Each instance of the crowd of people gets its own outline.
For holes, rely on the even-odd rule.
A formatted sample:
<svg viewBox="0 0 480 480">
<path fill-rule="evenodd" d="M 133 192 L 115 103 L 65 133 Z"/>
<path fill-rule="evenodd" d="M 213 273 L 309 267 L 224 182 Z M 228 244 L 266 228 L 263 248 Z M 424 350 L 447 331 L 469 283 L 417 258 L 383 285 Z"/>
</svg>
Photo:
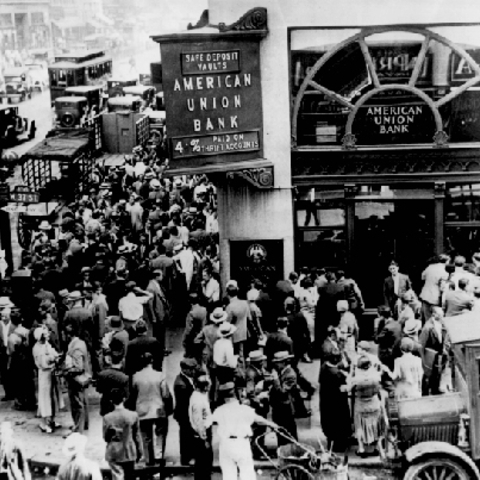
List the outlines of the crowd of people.
<svg viewBox="0 0 480 480">
<path fill-rule="evenodd" d="M 304 268 L 269 286 L 256 277 L 247 285 L 239 285 L 234 278 L 221 286 L 215 188 L 206 177 L 166 178 L 147 152 L 137 148 L 124 165 L 109 172 L 99 170 L 96 182 L 89 192 L 63 209 L 56 227 L 41 221 L 22 260 L 22 278 L 31 282 L 31 291 L 3 281 L 0 302 L 0 377 L 7 400 L 13 400 L 16 409 L 37 411 L 40 429 L 47 434 L 64 427 L 56 422 L 57 413 L 65 407 L 63 393 L 68 392 L 68 403 L 73 423 L 68 436 L 72 452 L 84 451 L 83 435 L 89 427 L 87 390 L 94 386 L 101 395 L 100 407 L 107 459 L 115 479 L 127 478 L 139 460 L 151 465 L 163 463 L 171 416 L 178 422 L 180 462 L 195 467 L 195 478 L 209 478 L 212 466 L 212 424 L 218 424 L 220 464 L 225 479 L 234 479 L 238 468 L 243 479 L 255 478 L 253 460 L 264 456 L 266 428 L 274 428 L 280 446 L 298 439 L 297 419 L 310 417 L 309 401 L 318 389 L 304 374 L 305 366 L 319 358 L 320 421 L 331 450 L 346 452 L 355 437 L 358 455 L 382 454 L 388 423 L 386 411 L 389 398 L 412 398 L 449 391 L 449 338 L 442 319 L 469 310 L 480 312 L 480 253 L 470 260 L 444 255 L 432 260 L 422 276 L 425 285 L 417 297 L 408 275 L 400 272 L 398 263 L 392 261 L 384 286 L 384 304 L 379 307 L 373 340 L 362 340 L 362 315 L 366 307 L 358 283 L 344 271 Z M 183 358 L 173 385 L 168 384 L 163 359 L 170 353 L 166 340 L 166 328 L 183 327 Z M 68 480 L 68 467 L 58 478 Z"/>
</svg>

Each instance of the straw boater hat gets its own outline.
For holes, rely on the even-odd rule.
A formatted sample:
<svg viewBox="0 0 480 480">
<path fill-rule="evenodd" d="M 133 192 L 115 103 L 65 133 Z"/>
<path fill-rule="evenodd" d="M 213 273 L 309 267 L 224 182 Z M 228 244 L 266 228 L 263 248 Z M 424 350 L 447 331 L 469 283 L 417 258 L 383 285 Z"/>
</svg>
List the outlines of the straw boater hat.
<svg viewBox="0 0 480 480">
<path fill-rule="evenodd" d="M 422 325 L 421 326 L 421 321 L 414 318 L 410 318 L 405 322 L 404 329 L 404 333 L 407 335 L 413 335 L 417 334 L 420 330 Z"/>
<path fill-rule="evenodd" d="M 174 252 L 179 252 L 184 249 L 183 244 L 184 243 L 180 243 L 176 245 L 173 248 Z"/>
<path fill-rule="evenodd" d="M 262 351 L 258 350 L 253 350 L 255 351 L 251 351 L 248 356 L 248 361 L 253 362 L 258 362 L 267 359 L 266 355 L 263 354 Z"/>
<path fill-rule="evenodd" d="M 237 327 L 227 322 L 224 322 L 219 328 L 219 332 L 221 336 L 225 338 L 229 337 L 233 335 L 237 329 Z"/>
<path fill-rule="evenodd" d="M 84 298 L 80 291 L 76 290 L 77 291 L 72 291 L 68 296 L 68 301 L 70 301 L 74 302 L 80 300 Z"/>
<path fill-rule="evenodd" d="M 161 186 L 161 184 L 159 180 L 154 178 L 155 179 L 152 179 L 150 183 L 150 187 L 154 189 L 159 189 Z"/>
<path fill-rule="evenodd" d="M 226 288 L 231 287 L 237 288 L 238 290 L 238 282 L 235 280 L 229 280 L 226 285 Z"/>
<path fill-rule="evenodd" d="M 210 316 L 211 323 L 212 322 L 216 324 L 220 324 L 224 322 L 227 319 L 228 315 L 221 307 L 216 307 Z"/>
<path fill-rule="evenodd" d="M 67 289 L 63 289 L 58 292 L 59 297 L 63 299 L 67 298 L 69 295 L 69 291 Z"/>
<path fill-rule="evenodd" d="M 292 358 L 294 356 L 287 351 L 278 351 L 280 352 L 276 352 L 273 357 L 273 362 L 282 362 Z"/>
<path fill-rule="evenodd" d="M 51 229 L 52 227 L 48 221 L 44 220 L 42 220 L 38 227 L 39 230 L 44 230 L 46 231 Z"/>
<path fill-rule="evenodd" d="M 0 310 L 7 308 L 11 308 L 14 307 L 14 304 L 13 304 L 8 296 L 1 296 L 0 299 Z"/>
</svg>

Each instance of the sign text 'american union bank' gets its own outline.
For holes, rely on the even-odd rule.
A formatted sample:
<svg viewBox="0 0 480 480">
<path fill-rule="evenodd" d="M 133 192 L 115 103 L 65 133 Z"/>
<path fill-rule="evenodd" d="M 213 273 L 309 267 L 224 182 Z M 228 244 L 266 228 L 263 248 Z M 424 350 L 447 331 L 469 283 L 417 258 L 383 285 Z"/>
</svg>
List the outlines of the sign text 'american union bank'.
<svg viewBox="0 0 480 480">
<path fill-rule="evenodd" d="M 221 40 L 213 42 L 174 44 L 162 45 L 162 59 L 164 66 L 164 91 L 172 161 L 201 156 L 228 155 L 234 154 L 233 160 L 242 160 L 258 156 L 258 152 L 261 148 L 261 132 L 262 122 L 260 77 L 258 43 L 240 40 L 234 42 Z"/>
</svg>

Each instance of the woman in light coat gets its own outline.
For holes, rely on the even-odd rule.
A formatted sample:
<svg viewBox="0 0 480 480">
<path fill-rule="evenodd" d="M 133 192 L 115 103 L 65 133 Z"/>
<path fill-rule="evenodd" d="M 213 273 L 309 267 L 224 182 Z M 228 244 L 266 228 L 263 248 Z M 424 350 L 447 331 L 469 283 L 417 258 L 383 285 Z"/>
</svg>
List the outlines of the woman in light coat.
<svg viewBox="0 0 480 480">
<path fill-rule="evenodd" d="M 406 337 L 401 340 L 400 349 L 402 353 L 401 357 L 395 359 L 394 368 L 392 378 L 395 382 L 395 395 L 397 399 L 418 398 L 422 396 L 422 384 L 423 372 L 422 361 L 420 357 L 414 355 L 412 352 L 414 345 L 412 339 Z"/>
<path fill-rule="evenodd" d="M 38 370 L 38 411 L 43 420 L 43 424 L 40 425 L 40 429 L 44 432 L 48 433 L 52 433 L 53 429 L 60 426 L 54 420 L 56 409 L 63 407 L 56 379 L 53 373 L 54 368 L 59 355 L 49 342 L 49 330 L 43 326 L 35 329 L 34 336 L 36 343 L 33 348 L 33 355 L 36 366 Z"/>
</svg>

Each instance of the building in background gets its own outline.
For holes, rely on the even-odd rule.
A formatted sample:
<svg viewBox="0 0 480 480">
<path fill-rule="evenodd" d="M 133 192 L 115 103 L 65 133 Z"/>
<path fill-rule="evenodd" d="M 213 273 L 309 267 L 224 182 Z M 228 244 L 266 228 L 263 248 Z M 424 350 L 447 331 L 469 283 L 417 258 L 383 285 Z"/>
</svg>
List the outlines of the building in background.
<svg viewBox="0 0 480 480">
<path fill-rule="evenodd" d="M 30 0 L 24 1 L 2 0 L 0 11 L 0 48 L 2 52 L 9 50 L 46 49 L 52 49 L 52 36 L 50 18 L 50 0 Z"/>
<path fill-rule="evenodd" d="M 406 0 L 398 10 L 389 2 L 336 0 L 316 1 L 209 0 L 209 9 L 196 25 L 184 32 L 152 37 L 160 45 L 171 156 L 170 174 L 208 173 L 218 186 L 222 279 L 255 276 L 282 276 L 303 266 L 348 269 L 357 280 L 371 309 L 382 303 L 382 286 L 390 260 L 396 259 L 418 288 L 421 273 L 431 256 L 444 251 L 469 257 L 480 248 L 480 121 L 478 115 L 480 71 L 480 12 L 467 0 L 459 0 L 454 6 L 435 0 L 421 2 Z"/>
</svg>

